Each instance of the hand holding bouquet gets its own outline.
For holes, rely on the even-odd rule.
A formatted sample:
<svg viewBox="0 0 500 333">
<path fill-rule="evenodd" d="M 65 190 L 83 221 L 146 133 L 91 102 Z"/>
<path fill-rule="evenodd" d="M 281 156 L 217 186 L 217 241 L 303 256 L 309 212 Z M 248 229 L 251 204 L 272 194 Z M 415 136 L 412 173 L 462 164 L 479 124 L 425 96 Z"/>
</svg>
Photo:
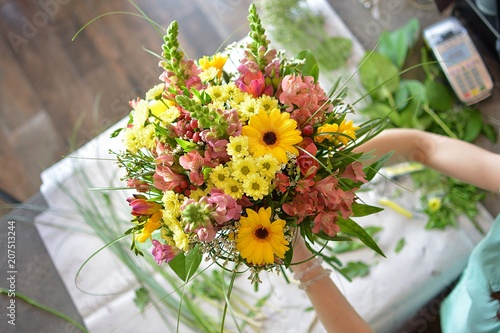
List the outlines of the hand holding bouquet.
<svg viewBox="0 0 500 333">
<path fill-rule="evenodd" d="M 128 199 L 132 210 L 133 226 L 126 232 L 132 235 L 132 249 L 142 254 L 137 243 L 151 243 L 152 254 L 159 264 L 166 262 L 186 282 L 195 272 L 203 257 L 209 258 L 223 268 L 239 272 L 249 270 L 252 282 L 259 281 L 259 272 L 277 270 L 292 264 L 293 239 L 296 233 L 303 235 L 309 248 L 317 241 L 349 240 L 350 236 L 356 237 L 382 255 L 374 240 L 350 217 L 367 215 L 380 210 L 357 201 L 356 190 L 374 176 L 382 161 L 366 167 L 359 161 L 364 157 L 352 150 L 361 142 L 370 138 L 380 130 L 380 122 L 373 121 L 357 127 L 345 117 L 354 110 L 342 98 L 344 94 L 327 94 L 318 83 L 318 70 L 311 53 L 305 52 L 290 60 L 271 47 L 253 4 L 249 10 L 250 42 L 196 61 L 186 59 L 177 42 L 178 28 L 176 21 L 171 24 L 164 39 L 161 82 L 149 90 L 144 98 L 132 101 L 129 125 L 122 130 L 125 150 L 117 154 L 118 164 L 125 169 L 127 184 L 138 192 Z M 234 71 L 225 70 L 232 61 L 236 63 Z"/>
</svg>

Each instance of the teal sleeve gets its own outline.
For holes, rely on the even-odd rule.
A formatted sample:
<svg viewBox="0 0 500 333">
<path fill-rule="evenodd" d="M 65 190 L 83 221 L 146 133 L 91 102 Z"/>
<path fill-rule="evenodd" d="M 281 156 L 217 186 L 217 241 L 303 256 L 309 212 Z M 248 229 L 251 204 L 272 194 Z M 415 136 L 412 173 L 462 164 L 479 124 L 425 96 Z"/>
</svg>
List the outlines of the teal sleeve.
<svg viewBox="0 0 500 333">
<path fill-rule="evenodd" d="M 491 300 L 490 293 L 491 290 L 496 291 L 500 291 L 500 214 L 494 222 L 491 229 L 483 240 L 481 240 L 471 253 L 468 263 L 457 285 L 443 302 L 441 309 L 441 325 L 443 333 L 500 333 L 500 322 L 496 316 L 499 306 L 499 302 Z"/>
</svg>

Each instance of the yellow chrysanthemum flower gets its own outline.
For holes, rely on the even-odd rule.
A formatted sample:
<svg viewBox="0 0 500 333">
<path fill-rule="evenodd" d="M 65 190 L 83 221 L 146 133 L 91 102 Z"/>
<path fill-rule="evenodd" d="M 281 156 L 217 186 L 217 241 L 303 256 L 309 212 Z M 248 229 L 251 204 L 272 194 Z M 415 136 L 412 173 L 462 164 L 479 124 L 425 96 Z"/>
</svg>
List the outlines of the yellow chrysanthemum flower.
<svg viewBox="0 0 500 333">
<path fill-rule="evenodd" d="M 237 200 L 242 198 L 244 193 L 243 188 L 243 184 L 232 178 L 229 178 L 223 185 L 223 186 L 222 190 L 227 194 L 231 196 L 232 198 Z"/>
<path fill-rule="evenodd" d="M 228 96 L 229 98 L 229 94 L 227 91 L 224 87 L 225 86 L 217 85 L 213 85 L 208 87 L 207 87 L 205 91 L 211 98 L 214 101 L 227 100 Z"/>
<path fill-rule="evenodd" d="M 230 172 L 229 168 L 225 167 L 221 163 L 211 170 L 211 171 L 209 176 L 211 181 L 212 181 L 217 188 L 223 189 L 224 185 L 224 184 L 230 177 Z"/>
<path fill-rule="evenodd" d="M 180 208 L 182 204 L 180 200 L 179 195 L 173 191 L 165 191 L 162 198 L 162 201 L 164 205 L 164 210 L 169 214 L 174 217 L 179 217 L 181 213 L 181 209 Z"/>
<path fill-rule="evenodd" d="M 242 134 L 249 137 L 249 144 L 250 152 L 256 157 L 263 156 L 267 154 L 273 155 L 279 162 L 284 163 L 288 162 L 287 152 L 298 156 L 298 150 L 294 146 L 302 141 L 301 132 L 297 128 L 296 120 L 290 119 L 290 114 L 286 112 L 282 113 L 277 109 L 273 109 L 269 115 L 263 110 L 256 115 L 251 117 L 248 124 L 242 128 Z"/>
<path fill-rule="evenodd" d="M 171 106 L 158 116 L 158 117 L 163 123 L 168 124 L 172 123 L 180 116 L 180 112 L 178 108 L 174 106 Z"/>
<path fill-rule="evenodd" d="M 276 172 L 280 170 L 280 166 L 277 159 L 272 156 L 273 155 L 267 154 L 266 155 L 256 158 L 256 162 L 259 172 L 263 177 L 270 178 L 274 178 L 276 174 Z"/>
<path fill-rule="evenodd" d="M 161 223 L 160 221 L 162 216 L 162 212 L 163 211 L 159 210 L 154 213 L 151 216 L 146 222 L 143 229 L 142 228 L 141 233 L 136 236 L 136 240 L 141 243 L 145 242 L 148 238 L 150 238 L 153 232 L 161 227 Z"/>
<path fill-rule="evenodd" d="M 260 265 L 271 264 L 275 262 L 275 257 L 284 258 L 285 253 L 290 248 L 286 245 L 290 243 L 285 239 L 284 234 L 285 221 L 280 219 L 271 222 L 271 208 L 260 208 L 258 213 L 251 209 L 246 209 L 247 217 L 241 217 L 236 240 L 236 247 L 240 254 L 249 264 Z"/>
<path fill-rule="evenodd" d="M 203 70 L 198 76 L 201 80 L 201 81 L 205 83 L 213 80 L 219 77 L 219 72 L 217 68 L 211 67 L 210 68 Z"/>
<path fill-rule="evenodd" d="M 253 173 L 247 177 L 247 179 L 243 181 L 243 189 L 246 195 L 250 197 L 254 200 L 261 200 L 265 195 L 269 194 L 270 181 L 263 177 L 258 173 Z"/>
<path fill-rule="evenodd" d="M 236 137 L 230 137 L 229 140 L 230 141 L 226 148 L 227 152 L 227 154 L 234 157 L 235 158 L 242 158 L 248 155 L 249 154 L 248 147 L 248 137 L 244 136 L 238 136 Z"/>
<path fill-rule="evenodd" d="M 124 132 L 124 137 L 123 141 L 125 148 L 129 151 L 134 154 L 143 147 L 140 136 L 141 128 L 135 126 L 131 128 L 127 128 Z"/>
<path fill-rule="evenodd" d="M 145 96 L 147 100 L 152 100 L 157 99 L 161 97 L 165 89 L 165 85 L 164 83 L 160 83 L 160 84 L 154 86 L 150 89 L 148 91 Z"/>
<path fill-rule="evenodd" d="M 140 141 L 141 145 L 146 148 L 150 150 L 153 150 L 156 146 L 155 128 L 153 124 L 148 124 L 148 125 L 140 130 L 140 135 L 139 133 Z"/>
<path fill-rule="evenodd" d="M 259 99 L 258 102 L 261 107 L 268 112 L 273 109 L 278 108 L 278 100 L 275 98 L 274 97 L 263 94 Z"/>
<path fill-rule="evenodd" d="M 136 127 L 143 127 L 146 121 L 148 120 L 149 116 L 149 112 L 148 105 L 147 101 L 143 100 L 139 100 L 136 104 L 134 108 L 133 115 L 133 125 Z"/>
<path fill-rule="evenodd" d="M 248 157 L 239 159 L 235 159 L 232 161 L 231 168 L 233 170 L 231 174 L 233 178 L 242 182 L 246 180 L 248 176 L 257 172 L 256 164 L 255 163 L 254 159 L 249 156 Z"/>
<path fill-rule="evenodd" d="M 179 220 L 171 215 L 167 211 L 163 211 L 163 220 L 168 229 L 172 234 L 172 239 L 175 246 L 183 251 L 187 251 L 189 248 L 189 236 L 184 232 Z"/>
<path fill-rule="evenodd" d="M 314 137 L 314 140 L 319 143 L 323 142 L 326 139 L 336 145 L 343 144 L 344 146 L 348 144 L 349 140 L 356 140 L 356 135 L 355 131 L 359 129 L 359 126 L 354 126 L 352 120 L 347 121 L 343 120 L 340 125 L 336 124 L 326 124 L 318 128 L 318 133 L 329 133 L 329 134 L 318 135 Z M 331 133 L 341 133 L 345 135 L 335 135 Z"/>
</svg>

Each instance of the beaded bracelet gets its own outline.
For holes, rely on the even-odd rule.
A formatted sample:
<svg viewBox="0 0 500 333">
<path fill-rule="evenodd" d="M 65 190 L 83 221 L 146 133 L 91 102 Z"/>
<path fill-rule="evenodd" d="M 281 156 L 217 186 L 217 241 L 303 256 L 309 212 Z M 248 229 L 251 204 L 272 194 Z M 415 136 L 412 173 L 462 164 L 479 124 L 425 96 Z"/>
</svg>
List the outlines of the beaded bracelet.
<svg viewBox="0 0 500 333">
<path fill-rule="evenodd" d="M 307 290 L 310 286 L 314 284 L 323 278 L 328 276 L 331 274 L 332 270 L 330 269 L 325 269 L 322 273 L 298 285 L 299 289 L 303 290 Z"/>
<path fill-rule="evenodd" d="M 318 257 L 315 262 L 314 262 L 304 270 L 300 272 L 294 274 L 294 279 L 300 281 L 304 276 L 315 268 L 321 266 L 323 259 L 322 257 Z"/>
</svg>

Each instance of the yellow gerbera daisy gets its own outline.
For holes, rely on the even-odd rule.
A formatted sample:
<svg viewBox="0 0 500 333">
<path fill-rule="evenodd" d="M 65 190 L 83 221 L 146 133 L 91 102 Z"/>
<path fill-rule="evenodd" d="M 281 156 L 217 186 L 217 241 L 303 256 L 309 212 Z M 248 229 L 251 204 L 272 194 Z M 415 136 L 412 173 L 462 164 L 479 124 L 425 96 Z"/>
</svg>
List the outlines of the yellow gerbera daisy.
<svg viewBox="0 0 500 333">
<path fill-rule="evenodd" d="M 285 239 L 283 230 L 285 225 L 285 221 L 280 219 L 271 222 L 271 208 L 260 208 L 258 213 L 251 209 L 246 209 L 247 217 L 241 217 L 236 240 L 236 247 L 240 254 L 249 264 L 260 265 L 271 264 L 275 262 L 275 256 L 279 258 L 284 258 L 285 252 L 290 248 L 286 245 L 290 243 Z"/>
<path fill-rule="evenodd" d="M 257 115 L 251 117 L 248 124 L 242 128 L 242 134 L 249 137 L 249 145 L 250 151 L 256 158 L 270 153 L 282 163 L 288 163 L 287 152 L 298 156 L 298 150 L 294 146 L 302 141 L 301 132 L 297 128 L 296 120 L 290 119 L 290 114 L 286 112 L 282 113 L 277 109 L 273 109 L 268 116 L 266 111 L 261 110 Z"/>
</svg>

